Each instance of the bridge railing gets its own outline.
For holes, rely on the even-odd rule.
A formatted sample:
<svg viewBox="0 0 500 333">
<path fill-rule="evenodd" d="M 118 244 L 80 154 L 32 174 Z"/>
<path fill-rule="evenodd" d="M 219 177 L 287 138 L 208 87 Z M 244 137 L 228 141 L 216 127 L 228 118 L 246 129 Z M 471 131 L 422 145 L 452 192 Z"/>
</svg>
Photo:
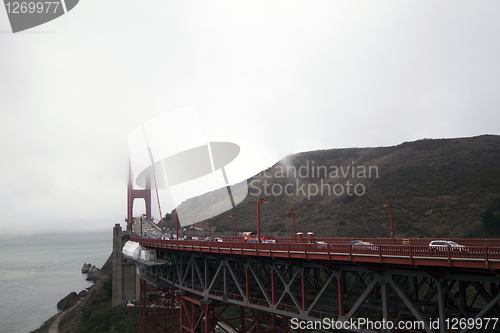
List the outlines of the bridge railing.
<svg viewBox="0 0 500 333">
<path fill-rule="evenodd" d="M 453 260 L 461 260 L 465 264 L 468 260 L 490 262 L 500 262 L 500 247 L 477 246 L 457 247 L 431 247 L 427 245 L 382 245 L 378 244 L 368 245 L 356 245 L 337 243 L 327 243 L 323 244 L 311 243 L 252 243 L 237 241 L 218 242 L 185 240 L 181 241 L 170 240 L 148 239 L 132 236 L 130 240 L 139 241 L 146 246 L 179 250 L 228 254 L 266 256 L 295 257 L 306 258 L 314 255 L 317 259 L 332 260 L 349 260 L 353 257 L 358 259 L 363 258 L 379 261 L 373 257 L 386 258 L 407 258 L 404 260 L 422 259 L 445 260 L 449 263 Z"/>
<path fill-rule="evenodd" d="M 429 243 L 434 240 L 446 240 L 453 241 L 459 244 L 467 246 L 484 247 L 500 247 L 500 239 L 497 238 L 493 239 L 467 238 L 449 238 L 445 237 L 425 238 L 395 238 L 394 241 L 390 238 L 364 238 L 342 237 L 319 237 L 315 236 L 312 240 L 316 242 L 321 241 L 327 243 L 346 244 L 354 240 L 361 240 L 365 242 L 368 242 L 379 245 L 403 245 L 428 246 Z M 289 237 L 275 237 L 278 243 L 298 242 L 297 238 Z M 220 236 L 225 241 L 241 241 L 243 237 L 239 236 Z M 306 243 L 309 241 L 305 236 L 301 243 Z"/>
</svg>

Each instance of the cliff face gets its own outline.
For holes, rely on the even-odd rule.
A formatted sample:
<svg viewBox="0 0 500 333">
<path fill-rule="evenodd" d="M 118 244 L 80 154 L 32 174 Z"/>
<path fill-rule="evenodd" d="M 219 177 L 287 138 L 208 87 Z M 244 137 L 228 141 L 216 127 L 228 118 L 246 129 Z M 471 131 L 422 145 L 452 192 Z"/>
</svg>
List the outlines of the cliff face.
<svg viewBox="0 0 500 333">
<path fill-rule="evenodd" d="M 494 237 L 482 224 L 479 216 L 500 191 L 500 136 L 487 135 L 470 138 L 409 141 L 393 147 L 338 149 L 315 151 L 296 154 L 283 159 L 268 169 L 248 180 L 248 194 L 244 201 L 231 210 L 212 219 L 212 228 L 229 235 L 233 235 L 233 220 L 227 216 L 233 214 L 237 217 L 237 231 L 256 231 L 256 203 L 259 198 L 267 198 L 269 203 L 261 206 L 261 232 L 290 235 L 292 228 L 292 216 L 286 212 L 292 208 L 296 214 L 296 232 L 311 232 L 319 236 L 390 237 L 389 209 L 382 206 L 386 201 L 393 204 L 395 237 Z M 167 227 L 173 228 L 176 220 L 174 216 L 163 224 Z M 202 196 L 188 200 L 185 204 L 195 206 Z M 207 222 L 201 222 L 195 226 L 207 229 Z"/>
</svg>

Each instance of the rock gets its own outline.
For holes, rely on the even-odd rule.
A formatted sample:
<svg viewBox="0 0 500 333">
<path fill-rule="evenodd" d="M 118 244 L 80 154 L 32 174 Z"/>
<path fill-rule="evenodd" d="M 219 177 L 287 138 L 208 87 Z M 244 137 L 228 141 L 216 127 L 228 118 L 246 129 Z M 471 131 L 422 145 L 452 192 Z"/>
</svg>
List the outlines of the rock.
<svg viewBox="0 0 500 333">
<path fill-rule="evenodd" d="M 88 275 L 86 280 L 91 281 L 97 281 L 101 279 L 104 275 L 99 268 L 97 268 L 94 266 L 93 266 L 89 269 L 88 274 Z"/>
<path fill-rule="evenodd" d="M 88 281 L 98 281 L 105 276 L 104 275 L 104 274 L 99 271 L 101 270 L 97 270 L 95 271 L 91 271 L 93 272 L 89 273 L 86 279 Z"/>
<path fill-rule="evenodd" d="M 83 274 L 87 274 L 87 276 L 86 280 L 89 281 L 99 281 L 100 279 L 104 277 L 104 273 L 98 268 L 96 266 L 92 265 L 89 263 L 84 263 L 81 271 L 82 271 Z"/>
<path fill-rule="evenodd" d="M 64 310 L 68 309 L 77 304 L 80 299 L 80 297 L 75 293 L 77 292 L 72 292 L 58 302 L 57 305 L 58 308 Z"/>
<path fill-rule="evenodd" d="M 88 292 L 87 290 L 83 290 L 79 292 L 78 295 L 79 298 L 83 298 L 87 296 Z"/>
<path fill-rule="evenodd" d="M 90 264 L 84 263 L 82 268 L 81 270 L 82 274 L 86 274 L 89 273 L 89 272 L 92 267 L 93 266 L 89 263 Z"/>
</svg>

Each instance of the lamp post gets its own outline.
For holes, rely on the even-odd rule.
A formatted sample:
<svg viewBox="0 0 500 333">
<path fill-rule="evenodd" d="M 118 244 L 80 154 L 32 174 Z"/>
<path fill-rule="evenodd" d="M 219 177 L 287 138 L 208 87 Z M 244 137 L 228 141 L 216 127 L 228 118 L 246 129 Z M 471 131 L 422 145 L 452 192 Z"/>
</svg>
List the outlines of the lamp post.
<svg viewBox="0 0 500 333">
<path fill-rule="evenodd" d="M 393 217 L 392 204 L 389 202 L 388 202 L 384 204 L 384 207 L 389 207 L 390 209 L 390 214 L 391 232 L 391 236 L 392 242 L 394 245 L 394 234 L 393 221 Z"/>
<path fill-rule="evenodd" d="M 262 203 L 268 203 L 268 200 L 266 199 L 260 198 L 257 202 L 257 232 L 258 242 L 261 242 L 260 235 L 260 215 L 259 204 Z"/>
<path fill-rule="evenodd" d="M 143 231 L 142 227 L 143 223 L 143 216 L 147 216 L 146 214 L 142 214 L 140 218 L 140 222 L 139 220 L 140 226 L 140 234 L 141 232 L 140 236 L 142 237 L 143 235 Z"/>
<path fill-rule="evenodd" d="M 179 240 L 179 229 L 178 231 L 179 224 L 178 211 L 176 211 L 176 240 Z"/>
<path fill-rule="evenodd" d="M 230 216 L 229 214 L 229 217 L 233 217 L 234 221 L 234 236 L 236 239 L 236 219 L 235 215 L 231 214 Z"/>
<path fill-rule="evenodd" d="M 295 214 L 294 210 L 288 210 L 287 213 L 291 213 L 292 215 L 292 223 L 293 227 L 292 231 L 293 235 L 293 240 L 295 241 L 296 234 L 295 229 Z"/>
</svg>

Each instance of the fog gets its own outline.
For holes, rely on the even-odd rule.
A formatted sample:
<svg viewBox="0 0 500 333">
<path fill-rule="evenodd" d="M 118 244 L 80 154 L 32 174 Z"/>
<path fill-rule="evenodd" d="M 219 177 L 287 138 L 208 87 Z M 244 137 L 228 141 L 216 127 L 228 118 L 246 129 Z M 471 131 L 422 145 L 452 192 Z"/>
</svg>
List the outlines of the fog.
<svg viewBox="0 0 500 333">
<path fill-rule="evenodd" d="M 196 135 L 205 138 L 207 142 L 223 141 L 237 144 L 241 150 L 233 165 L 233 181 L 250 177 L 288 155 L 302 151 L 337 148 L 389 146 L 424 138 L 451 138 L 500 133 L 499 105 L 500 49 L 500 2 L 490 1 L 210 1 L 149 2 L 131 1 L 109 2 L 86 0 L 60 18 L 23 32 L 12 34 L 6 12 L 0 8 L 0 151 L 1 155 L 0 234 L 110 230 L 115 223 L 125 224 L 129 157 L 129 137 L 133 130 L 155 117 L 188 107 L 196 107 L 203 133 L 190 132 L 188 123 L 166 123 L 159 127 L 167 135 L 175 130 L 188 137 Z"/>
</svg>

